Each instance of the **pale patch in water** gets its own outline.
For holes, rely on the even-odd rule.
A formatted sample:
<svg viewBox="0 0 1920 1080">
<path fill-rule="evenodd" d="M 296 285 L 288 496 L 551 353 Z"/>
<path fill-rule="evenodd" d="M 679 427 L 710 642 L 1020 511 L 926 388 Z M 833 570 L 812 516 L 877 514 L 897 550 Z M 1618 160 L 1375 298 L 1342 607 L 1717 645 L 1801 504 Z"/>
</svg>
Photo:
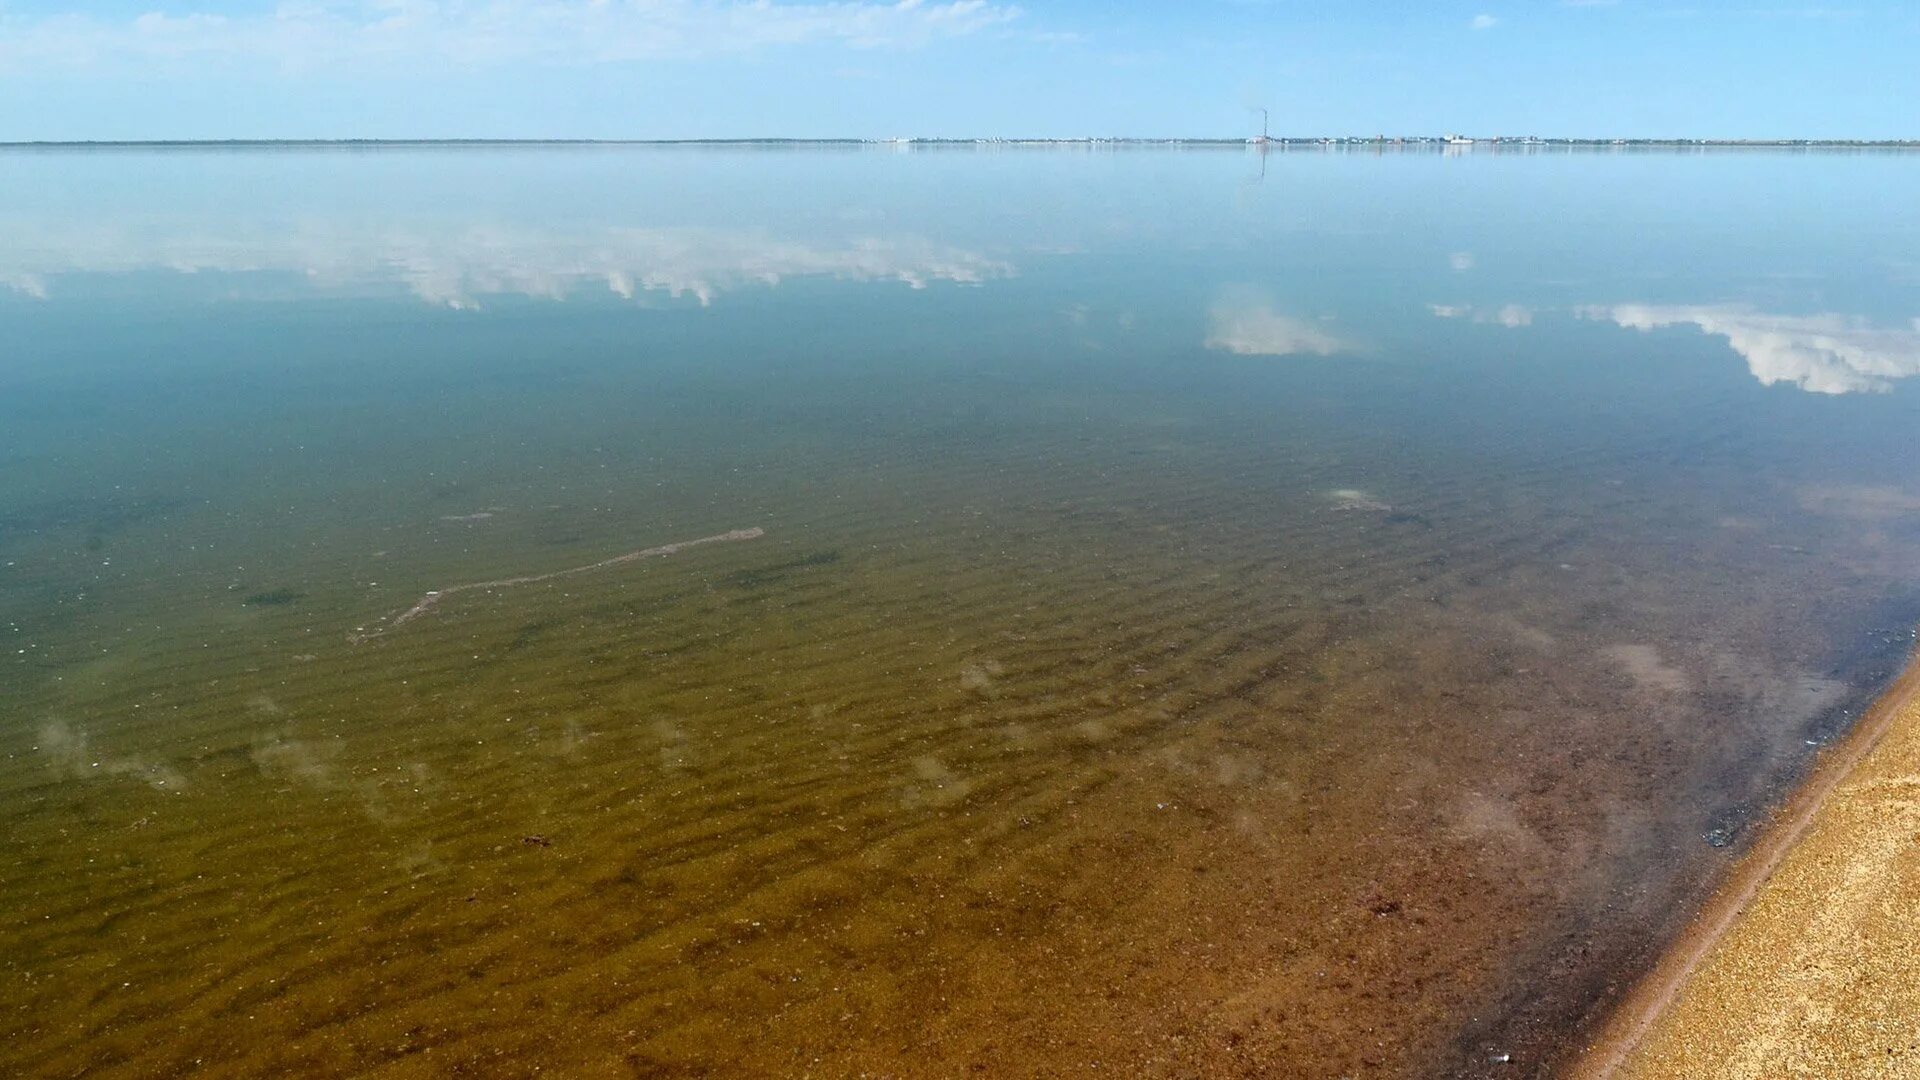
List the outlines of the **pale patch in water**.
<svg viewBox="0 0 1920 1080">
<path fill-rule="evenodd" d="M 905 805 L 946 806 L 962 800 L 971 792 L 974 783 L 947 766 L 936 756 L 930 754 L 917 757 L 912 762 L 913 771 L 919 783 L 910 784 L 902 794 L 902 801 Z"/>
<path fill-rule="evenodd" d="M 362 812 L 376 824 L 390 824 L 396 816 L 381 779 L 355 778 L 336 766 L 335 760 L 342 749 L 337 743 L 320 743 L 270 736 L 256 741 L 250 751 L 250 759 L 264 776 L 293 781 L 297 786 L 325 794 L 340 792 L 351 795 Z M 387 780 L 418 795 L 427 785 L 431 777 L 425 766 L 416 764 L 398 768 Z"/>
<path fill-rule="evenodd" d="M 330 790 L 335 787 L 334 774 L 329 759 L 333 754 L 302 741 L 274 737 L 255 742 L 250 751 L 250 759 L 263 774 L 293 779 L 304 785 L 321 790 Z"/>
<path fill-rule="evenodd" d="M 89 748 L 88 735 L 61 721 L 50 721 L 39 728 L 37 749 L 45 753 L 56 772 L 77 779 L 130 776 L 143 781 L 156 790 L 179 792 L 186 788 L 184 776 L 164 764 L 150 763 L 138 758 L 100 756 Z"/>
<path fill-rule="evenodd" d="M 1547 845 L 1522 820 L 1511 799 L 1472 790 L 1461 797 L 1453 810 L 1454 830 L 1463 837 L 1500 849 L 1505 856 L 1518 859 L 1544 859 L 1550 852 Z"/>
<path fill-rule="evenodd" d="M 1744 712 L 1773 724 L 1801 723 L 1815 718 L 1845 701 L 1849 688 L 1847 682 L 1811 671 L 1780 668 L 1763 660 L 1723 651 L 1710 656 L 1711 668 L 1721 683 L 1730 687 L 1746 701 Z"/>
<path fill-rule="evenodd" d="M 1643 690 L 1666 693 L 1684 693 L 1691 688 L 1692 682 L 1685 672 L 1667 663 L 1654 646 L 1641 644 L 1620 644 L 1601 649 L 1601 654 L 1616 664 Z"/>
<path fill-rule="evenodd" d="M 1104 722 L 1096 719 L 1086 719 L 1075 725 L 1075 730 L 1086 740 L 1094 743 L 1103 742 L 1112 737 L 1113 732 L 1110 726 Z"/>
<path fill-rule="evenodd" d="M 1220 754 L 1213 758 L 1213 778 L 1220 786 L 1237 787 L 1253 785 L 1262 779 L 1264 770 L 1258 760 L 1248 755 Z"/>
<path fill-rule="evenodd" d="M 1515 639 L 1524 646 L 1543 652 L 1555 652 L 1559 646 L 1558 639 L 1548 632 L 1539 628 L 1516 622 L 1512 626 Z"/>
<path fill-rule="evenodd" d="M 1333 503 L 1333 509 L 1337 511 L 1386 512 L 1392 509 L 1391 505 L 1360 489 L 1335 489 L 1326 493 L 1326 498 Z"/>
<path fill-rule="evenodd" d="M 1797 499 L 1803 507 L 1811 512 L 1869 521 L 1899 517 L 1920 512 L 1920 496 L 1889 486 L 1853 485 L 1814 485 L 1800 488 Z"/>
<path fill-rule="evenodd" d="M 395 869 L 416 877 L 429 875 L 444 869 L 445 863 L 435 853 L 432 840 L 423 838 L 413 843 L 399 854 L 395 862 Z"/>
<path fill-rule="evenodd" d="M 563 757 L 577 757 L 591 739 L 594 733 L 585 728 L 575 717 L 562 717 L 560 734 L 551 743 L 552 752 Z"/>
<path fill-rule="evenodd" d="M 676 769 L 685 767 L 691 763 L 691 748 L 689 736 L 681 726 L 671 719 L 655 719 L 649 726 L 651 733 L 658 742 L 658 757 L 660 766 L 664 769 Z"/>
<path fill-rule="evenodd" d="M 982 694 L 992 693 L 997 677 L 1003 673 L 1003 665 L 996 661 L 987 660 L 977 663 L 964 666 L 961 670 L 959 677 L 960 684 L 964 689 Z"/>
</svg>

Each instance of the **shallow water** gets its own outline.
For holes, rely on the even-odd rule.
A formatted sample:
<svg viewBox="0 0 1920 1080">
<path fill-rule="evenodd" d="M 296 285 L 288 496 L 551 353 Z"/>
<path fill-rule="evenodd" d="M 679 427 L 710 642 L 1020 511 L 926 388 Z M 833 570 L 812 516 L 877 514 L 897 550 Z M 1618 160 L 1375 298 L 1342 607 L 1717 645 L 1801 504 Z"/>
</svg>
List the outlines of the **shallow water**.
<svg viewBox="0 0 1920 1080">
<path fill-rule="evenodd" d="M 0 886 L 0 1063 L 19 1075 L 928 1075 L 1390 1075 L 1549 1071 L 1747 840 L 1750 824 L 1903 661 L 1919 611 L 1920 157 L 1852 154 L 1275 154 L 1211 151 L 767 151 L 583 148 L 0 152 Z M 765 530 L 621 562 L 614 557 L 739 530 Z"/>
</svg>

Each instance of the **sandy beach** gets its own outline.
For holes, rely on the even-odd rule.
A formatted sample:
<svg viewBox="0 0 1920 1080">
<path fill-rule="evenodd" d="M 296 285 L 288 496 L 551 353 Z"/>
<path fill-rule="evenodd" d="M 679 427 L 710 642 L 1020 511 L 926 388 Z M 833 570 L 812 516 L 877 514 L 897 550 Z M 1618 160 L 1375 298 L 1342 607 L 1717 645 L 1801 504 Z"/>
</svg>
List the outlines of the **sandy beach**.
<svg viewBox="0 0 1920 1080">
<path fill-rule="evenodd" d="M 1628 999 L 1574 1075 L 1657 1080 L 1661 1078 L 1920 1077 L 1920 816 L 1920 667 L 1911 665 L 1848 739 L 1835 747 L 1662 963 Z"/>
</svg>

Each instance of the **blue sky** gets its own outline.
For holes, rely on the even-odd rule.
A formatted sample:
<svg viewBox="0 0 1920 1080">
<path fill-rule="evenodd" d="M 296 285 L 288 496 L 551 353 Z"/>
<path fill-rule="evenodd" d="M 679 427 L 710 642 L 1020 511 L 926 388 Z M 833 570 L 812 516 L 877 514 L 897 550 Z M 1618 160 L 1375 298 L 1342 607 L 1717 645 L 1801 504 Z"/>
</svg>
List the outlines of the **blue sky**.
<svg viewBox="0 0 1920 1080">
<path fill-rule="evenodd" d="M 1371 4 L 1330 0 L 1020 0 L 90 0 L 0 0 L 0 139 L 300 137 L 575 137 L 1244 135 L 1258 128 L 1257 104 L 1272 108 L 1275 134 L 1435 133 L 1757 137 L 1920 137 L 1920 2 L 1875 0 L 1822 6 L 1749 0 L 1380 0 Z"/>
</svg>

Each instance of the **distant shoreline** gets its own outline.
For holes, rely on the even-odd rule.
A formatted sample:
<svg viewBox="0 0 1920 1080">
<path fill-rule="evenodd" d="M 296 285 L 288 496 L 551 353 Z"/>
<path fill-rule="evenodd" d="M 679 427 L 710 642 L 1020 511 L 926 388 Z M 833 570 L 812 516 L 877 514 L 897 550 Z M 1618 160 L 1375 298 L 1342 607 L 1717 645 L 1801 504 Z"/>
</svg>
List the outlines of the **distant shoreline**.
<svg viewBox="0 0 1920 1080">
<path fill-rule="evenodd" d="M 1432 136 L 1384 137 L 1325 137 L 1221 138 L 905 138 L 893 139 L 817 138 L 581 139 L 256 139 L 192 140 L 48 140 L 0 141 L 0 149 L 154 149 L 330 148 L 591 147 L 888 148 L 1128 148 L 1169 147 L 1297 150 L 1367 149 L 1371 150 L 1529 152 L 1548 150 L 1702 150 L 1707 149 L 1920 150 L 1920 140 L 1808 139 L 1562 138 L 1519 137 L 1475 138 Z"/>
</svg>

